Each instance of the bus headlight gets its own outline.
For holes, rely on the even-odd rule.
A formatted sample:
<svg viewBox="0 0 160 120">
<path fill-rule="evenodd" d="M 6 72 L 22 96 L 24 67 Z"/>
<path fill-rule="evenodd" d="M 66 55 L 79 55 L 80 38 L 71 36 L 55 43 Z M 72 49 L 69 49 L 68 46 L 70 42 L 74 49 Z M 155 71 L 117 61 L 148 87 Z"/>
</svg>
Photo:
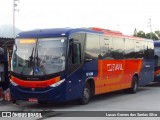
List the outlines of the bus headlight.
<svg viewBox="0 0 160 120">
<path fill-rule="evenodd" d="M 10 79 L 10 83 L 15 86 L 17 86 L 19 85 L 15 83 L 15 82 Z"/>
<path fill-rule="evenodd" d="M 59 80 L 61 81 L 55 83 L 49 86 L 52 87 L 56 87 L 63 83 L 65 80 L 64 78 L 63 80 Z"/>
</svg>

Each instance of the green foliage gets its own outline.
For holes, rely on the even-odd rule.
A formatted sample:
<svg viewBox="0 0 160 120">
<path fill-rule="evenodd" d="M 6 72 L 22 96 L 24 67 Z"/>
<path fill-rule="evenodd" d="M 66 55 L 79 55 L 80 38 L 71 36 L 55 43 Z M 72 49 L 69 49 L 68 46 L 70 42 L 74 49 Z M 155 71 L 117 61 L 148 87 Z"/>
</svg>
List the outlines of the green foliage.
<svg viewBox="0 0 160 120">
<path fill-rule="evenodd" d="M 159 37 L 157 38 L 160 38 L 160 31 L 158 30 L 156 32 L 155 30 L 155 34 Z"/>
<path fill-rule="evenodd" d="M 139 37 L 145 38 L 146 37 L 145 32 L 141 31 L 139 31 L 136 36 Z"/>
<path fill-rule="evenodd" d="M 155 40 L 159 40 L 160 38 L 160 31 L 158 30 L 154 32 L 148 33 L 146 33 L 140 30 L 138 33 L 135 27 L 134 34 L 133 36 L 145 38 Z"/>
<path fill-rule="evenodd" d="M 147 33 L 145 38 L 151 39 L 152 38 L 154 40 L 158 40 L 159 39 L 156 34 L 152 32 L 153 33 Z"/>
</svg>

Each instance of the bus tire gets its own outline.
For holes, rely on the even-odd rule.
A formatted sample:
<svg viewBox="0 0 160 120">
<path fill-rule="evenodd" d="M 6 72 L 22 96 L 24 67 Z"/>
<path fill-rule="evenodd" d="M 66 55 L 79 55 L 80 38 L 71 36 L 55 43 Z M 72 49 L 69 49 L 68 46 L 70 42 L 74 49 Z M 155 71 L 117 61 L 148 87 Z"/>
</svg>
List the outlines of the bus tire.
<svg viewBox="0 0 160 120">
<path fill-rule="evenodd" d="M 132 83 L 131 88 L 127 89 L 125 89 L 126 94 L 127 93 L 129 93 L 133 94 L 137 92 L 138 88 L 138 80 L 137 76 L 133 76 L 132 81 Z"/>
<path fill-rule="evenodd" d="M 91 98 L 91 93 L 92 93 L 90 85 L 87 83 L 86 83 L 83 89 L 83 94 L 81 98 L 80 97 L 79 102 L 81 105 L 85 105 L 88 104 Z"/>
</svg>

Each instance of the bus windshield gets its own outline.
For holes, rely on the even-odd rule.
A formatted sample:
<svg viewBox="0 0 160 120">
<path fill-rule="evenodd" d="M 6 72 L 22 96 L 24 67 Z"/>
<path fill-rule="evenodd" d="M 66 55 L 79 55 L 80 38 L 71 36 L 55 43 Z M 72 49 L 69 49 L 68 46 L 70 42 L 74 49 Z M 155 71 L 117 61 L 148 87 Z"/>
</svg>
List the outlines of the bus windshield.
<svg viewBox="0 0 160 120">
<path fill-rule="evenodd" d="M 66 46 L 66 38 L 42 38 L 38 39 L 16 39 L 13 53 L 11 65 L 11 71 L 13 71 L 16 73 L 26 75 L 44 75 L 51 74 L 63 71 L 65 70 Z"/>
</svg>

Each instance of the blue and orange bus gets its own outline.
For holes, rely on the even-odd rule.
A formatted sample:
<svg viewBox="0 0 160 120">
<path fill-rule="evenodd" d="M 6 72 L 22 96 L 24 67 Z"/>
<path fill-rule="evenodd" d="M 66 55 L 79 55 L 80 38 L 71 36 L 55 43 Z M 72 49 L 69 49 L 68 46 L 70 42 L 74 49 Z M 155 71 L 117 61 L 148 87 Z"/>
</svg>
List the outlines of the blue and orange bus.
<svg viewBox="0 0 160 120">
<path fill-rule="evenodd" d="M 153 41 L 141 38 L 130 36 L 126 36 L 119 32 L 98 28 L 92 28 L 88 29 L 82 28 L 74 29 L 66 28 L 49 29 L 39 30 L 24 32 L 17 35 L 15 42 L 14 49 L 12 57 L 11 68 L 10 88 L 11 94 L 13 101 L 21 100 L 32 101 L 38 101 L 39 103 L 54 102 L 63 102 L 77 99 L 82 104 L 87 104 L 90 100 L 92 96 L 104 93 L 123 89 L 128 92 L 132 93 L 136 93 L 139 85 L 143 86 L 154 80 L 154 48 Z"/>
<path fill-rule="evenodd" d="M 154 41 L 154 45 L 155 55 L 154 59 L 155 57 L 155 74 L 154 72 L 155 78 L 154 77 L 155 80 L 153 81 L 160 82 L 160 41 L 158 40 L 159 41 Z"/>
</svg>

